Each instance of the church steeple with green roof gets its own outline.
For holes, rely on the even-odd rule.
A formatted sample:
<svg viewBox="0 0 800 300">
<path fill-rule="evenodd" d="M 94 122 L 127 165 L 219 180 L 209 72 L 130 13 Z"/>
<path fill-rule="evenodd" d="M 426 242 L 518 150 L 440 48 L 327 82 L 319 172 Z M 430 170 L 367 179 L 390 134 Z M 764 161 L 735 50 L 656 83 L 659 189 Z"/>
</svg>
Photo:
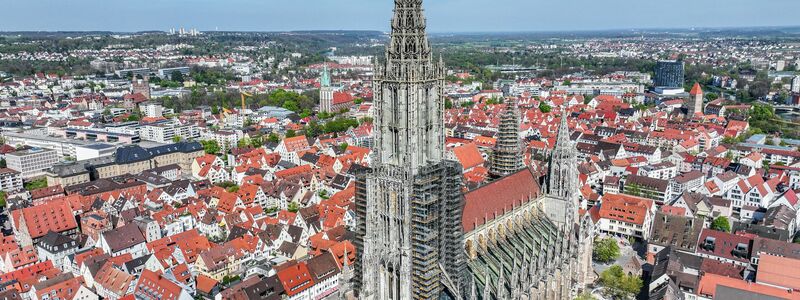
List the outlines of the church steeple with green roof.
<svg viewBox="0 0 800 300">
<path fill-rule="evenodd" d="M 330 75 L 326 62 L 326 64 L 324 64 L 323 71 L 320 80 L 321 87 L 329 87 L 331 86 L 331 82 Z"/>
</svg>

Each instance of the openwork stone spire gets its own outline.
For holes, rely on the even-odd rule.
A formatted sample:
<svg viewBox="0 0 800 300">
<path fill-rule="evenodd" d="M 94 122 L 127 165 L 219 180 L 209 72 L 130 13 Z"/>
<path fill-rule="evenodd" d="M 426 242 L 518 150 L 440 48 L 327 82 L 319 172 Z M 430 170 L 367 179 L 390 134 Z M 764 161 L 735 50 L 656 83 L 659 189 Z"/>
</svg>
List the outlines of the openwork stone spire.
<svg viewBox="0 0 800 300">
<path fill-rule="evenodd" d="M 426 60 L 431 58 L 431 48 L 428 42 L 426 34 L 426 23 L 423 15 L 422 0 L 396 0 L 392 22 L 392 29 L 390 45 L 387 50 L 387 59 L 414 60 Z"/>
<path fill-rule="evenodd" d="M 429 162 L 437 162 L 443 160 L 444 136 L 444 125 L 443 116 L 444 106 L 443 91 L 445 70 L 442 62 L 434 62 L 426 33 L 421 0 L 396 0 L 392 24 L 391 40 L 386 50 L 384 61 L 376 64 L 374 81 L 376 89 L 375 102 L 377 114 L 375 119 L 376 133 L 375 153 L 376 157 L 376 165 L 408 166 L 415 169 Z"/>
<path fill-rule="evenodd" d="M 501 120 L 499 126 L 498 136 L 496 145 L 492 155 L 492 163 L 490 173 L 495 178 L 503 177 L 514 173 L 525 167 L 522 162 L 520 141 L 519 136 L 519 114 L 515 103 L 511 102 L 506 107 L 501 116 Z"/>
<path fill-rule="evenodd" d="M 567 121 L 568 116 L 566 110 L 563 110 L 560 124 L 555 146 L 551 156 L 549 177 L 548 184 L 548 194 L 554 196 L 562 198 L 570 198 L 578 190 L 577 157 L 577 151 L 570 139 L 570 133 Z"/>
<path fill-rule="evenodd" d="M 385 59 L 375 64 L 374 88 L 375 92 L 375 122 L 376 134 L 370 171 L 358 176 L 356 187 L 356 252 L 362 254 L 362 259 L 354 261 L 359 274 L 354 283 L 360 299 L 376 300 L 393 299 L 440 299 L 447 294 L 461 299 L 468 291 L 469 286 L 461 217 L 464 205 L 462 190 L 462 168 L 457 162 L 444 159 L 444 102 L 443 93 L 445 69 L 441 60 L 434 62 L 425 32 L 425 21 L 422 15 L 422 0 L 396 0 L 392 26 L 391 41 L 386 50 Z"/>
<path fill-rule="evenodd" d="M 563 110 L 555 147 L 551 155 L 549 172 L 547 186 L 547 198 L 544 203 L 545 208 L 544 211 L 550 220 L 561 227 L 568 232 L 572 231 L 573 225 L 578 221 L 577 214 L 578 178 L 577 167 L 577 151 L 570 139 L 570 133 L 567 122 L 568 115 L 565 109 Z"/>
</svg>

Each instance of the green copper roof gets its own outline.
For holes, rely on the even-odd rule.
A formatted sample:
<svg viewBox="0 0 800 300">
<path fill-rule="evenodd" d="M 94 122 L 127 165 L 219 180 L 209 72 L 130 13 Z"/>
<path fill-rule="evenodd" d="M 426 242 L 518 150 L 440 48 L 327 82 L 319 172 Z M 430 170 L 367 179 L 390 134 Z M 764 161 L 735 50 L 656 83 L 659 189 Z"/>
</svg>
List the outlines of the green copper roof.
<svg viewBox="0 0 800 300">
<path fill-rule="evenodd" d="M 320 81 L 321 87 L 330 87 L 331 85 L 330 73 L 329 72 L 327 66 L 327 64 L 325 64 L 323 70 Z"/>
</svg>

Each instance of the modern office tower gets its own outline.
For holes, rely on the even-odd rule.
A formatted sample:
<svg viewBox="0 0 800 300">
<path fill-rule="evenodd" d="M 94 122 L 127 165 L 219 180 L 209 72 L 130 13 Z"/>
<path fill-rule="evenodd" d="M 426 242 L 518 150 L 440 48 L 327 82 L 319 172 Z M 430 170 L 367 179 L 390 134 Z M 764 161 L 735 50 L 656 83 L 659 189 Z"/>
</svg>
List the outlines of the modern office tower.
<svg viewBox="0 0 800 300">
<path fill-rule="evenodd" d="M 671 88 L 683 88 L 684 84 L 684 64 L 682 61 L 668 60 L 657 61 L 655 70 L 654 83 L 654 87 Z"/>
</svg>

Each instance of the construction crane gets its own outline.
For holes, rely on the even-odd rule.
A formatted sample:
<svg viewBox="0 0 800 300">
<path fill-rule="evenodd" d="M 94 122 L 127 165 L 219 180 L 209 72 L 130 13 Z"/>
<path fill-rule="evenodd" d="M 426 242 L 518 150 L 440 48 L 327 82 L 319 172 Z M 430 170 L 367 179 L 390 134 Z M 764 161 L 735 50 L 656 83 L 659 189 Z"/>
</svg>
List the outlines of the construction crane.
<svg viewBox="0 0 800 300">
<path fill-rule="evenodd" d="M 241 98 L 241 103 L 242 113 L 244 113 L 244 111 L 246 108 L 246 103 L 245 101 L 246 97 L 253 97 L 253 95 L 245 92 L 241 92 L 240 90 Z"/>
<path fill-rule="evenodd" d="M 245 112 L 246 108 L 246 97 L 253 97 L 253 95 L 242 91 L 240 91 L 241 97 L 241 110 L 240 115 L 244 117 L 244 123 L 245 125 L 248 124 L 249 119 L 246 114 Z"/>
</svg>

